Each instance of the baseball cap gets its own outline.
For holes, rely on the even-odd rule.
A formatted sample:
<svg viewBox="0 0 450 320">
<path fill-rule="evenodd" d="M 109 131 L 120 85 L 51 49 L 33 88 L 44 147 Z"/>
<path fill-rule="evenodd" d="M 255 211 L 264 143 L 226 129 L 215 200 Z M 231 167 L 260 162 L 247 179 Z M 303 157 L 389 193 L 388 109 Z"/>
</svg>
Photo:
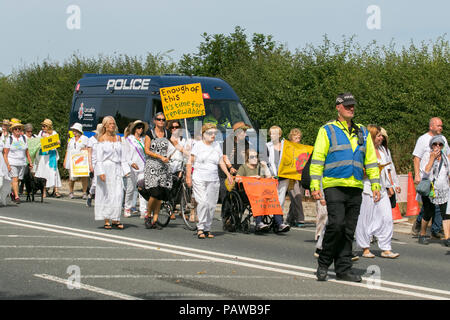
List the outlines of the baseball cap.
<svg viewBox="0 0 450 320">
<path fill-rule="evenodd" d="M 344 93 L 342 93 L 337 96 L 336 101 L 336 105 L 342 104 L 345 106 L 352 105 L 356 105 L 357 103 L 352 93 L 348 92 Z"/>
</svg>

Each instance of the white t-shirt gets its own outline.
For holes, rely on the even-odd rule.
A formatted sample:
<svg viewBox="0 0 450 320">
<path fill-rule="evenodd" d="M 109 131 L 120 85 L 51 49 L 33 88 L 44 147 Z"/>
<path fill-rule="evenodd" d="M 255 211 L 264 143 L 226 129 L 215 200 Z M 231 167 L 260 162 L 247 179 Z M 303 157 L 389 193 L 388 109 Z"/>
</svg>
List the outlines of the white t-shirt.
<svg viewBox="0 0 450 320">
<path fill-rule="evenodd" d="M 220 160 L 223 156 L 222 149 L 218 143 L 214 141 L 211 145 L 207 145 L 202 141 L 198 141 L 200 142 L 195 143 L 191 152 L 191 154 L 195 156 L 193 165 L 194 169 L 192 179 L 199 181 L 219 181 L 218 171 L 218 167 Z"/>
<path fill-rule="evenodd" d="M 9 137 L 6 138 L 4 148 L 9 149 L 8 158 L 9 164 L 13 166 L 25 166 L 27 163 L 26 150 L 28 149 L 26 141 L 21 135 L 19 138 L 15 138 L 12 134 L 11 138 Z"/>
<path fill-rule="evenodd" d="M 429 146 L 430 140 L 431 140 L 433 136 L 432 137 L 429 133 L 425 133 L 425 134 L 419 137 L 417 141 L 412 155 L 421 159 L 423 157 L 424 153 L 431 150 Z M 443 137 L 445 142 L 445 145 L 443 150 L 444 154 L 450 155 L 450 149 L 448 145 L 448 143 L 445 137 Z"/>
</svg>

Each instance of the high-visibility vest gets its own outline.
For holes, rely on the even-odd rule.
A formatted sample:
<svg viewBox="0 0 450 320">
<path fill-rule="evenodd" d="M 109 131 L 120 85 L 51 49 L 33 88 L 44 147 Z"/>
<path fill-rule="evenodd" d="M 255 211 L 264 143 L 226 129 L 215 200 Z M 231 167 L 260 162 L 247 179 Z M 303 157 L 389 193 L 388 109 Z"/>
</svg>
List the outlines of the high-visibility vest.
<svg viewBox="0 0 450 320">
<path fill-rule="evenodd" d="M 354 151 L 353 150 L 350 142 L 346 134 L 339 128 L 333 124 L 328 124 L 323 127 L 327 133 L 330 144 L 328 154 L 325 160 L 323 176 L 325 177 L 342 178 L 348 178 L 353 175 L 357 180 L 362 180 L 364 175 L 364 162 L 366 150 L 366 141 L 368 133 L 367 129 L 363 126 L 359 127 L 363 134 L 364 140 L 362 145 L 358 145 Z"/>
</svg>

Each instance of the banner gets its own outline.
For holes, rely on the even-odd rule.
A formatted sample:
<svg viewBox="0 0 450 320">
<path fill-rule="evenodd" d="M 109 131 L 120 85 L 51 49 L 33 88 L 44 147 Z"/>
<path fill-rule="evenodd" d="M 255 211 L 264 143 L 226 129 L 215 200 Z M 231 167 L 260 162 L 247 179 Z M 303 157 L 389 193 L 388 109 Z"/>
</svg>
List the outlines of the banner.
<svg viewBox="0 0 450 320">
<path fill-rule="evenodd" d="M 28 139 L 27 143 L 30 156 L 32 162 L 33 164 L 35 159 L 37 154 L 41 148 L 41 139 L 37 137 L 29 139 Z"/>
<path fill-rule="evenodd" d="M 89 167 L 88 156 L 88 152 L 87 150 L 83 150 L 79 152 L 74 154 L 71 154 L 70 159 L 70 167 L 71 177 L 85 177 L 89 176 Z"/>
<path fill-rule="evenodd" d="M 278 173 L 279 177 L 287 178 L 295 180 L 301 180 L 302 173 L 303 169 L 312 153 L 314 146 L 305 145 L 284 140 L 284 143 L 280 163 Z"/>
<path fill-rule="evenodd" d="M 252 213 L 254 217 L 258 216 L 267 215 L 284 215 L 278 198 L 278 192 L 277 188 L 278 184 L 278 180 L 271 178 L 242 177 L 241 177 L 236 180 L 238 182 L 242 182 L 244 187 L 245 192 L 249 200 L 252 209 Z"/>
<path fill-rule="evenodd" d="M 44 137 L 40 139 L 41 144 L 42 152 L 47 152 L 49 151 L 60 147 L 59 140 L 59 134 L 56 134 L 48 137 Z"/>
<path fill-rule="evenodd" d="M 196 117 L 205 115 L 205 108 L 202 91 L 200 83 L 195 83 L 193 84 L 188 84 L 170 87 L 160 88 L 160 93 L 163 110 L 166 120 L 171 120 Z"/>
</svg>

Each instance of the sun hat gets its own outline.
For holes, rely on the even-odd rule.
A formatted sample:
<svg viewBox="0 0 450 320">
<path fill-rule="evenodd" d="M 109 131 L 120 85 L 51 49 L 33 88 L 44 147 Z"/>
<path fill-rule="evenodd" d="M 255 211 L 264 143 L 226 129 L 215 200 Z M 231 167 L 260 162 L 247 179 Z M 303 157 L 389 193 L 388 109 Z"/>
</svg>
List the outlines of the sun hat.
<svg viewBox="0 0 450 320">
<path fill-rule="evenodd" d="M 9 126 L 10 125 L 10 121 L 8 119 L 4 119 L 2 122 L 2 127 L 4 125 Z"/>
<path fill-rule="evenodd" d="M 75 123 L 71 126 L 73 127 L 70 127 L 71 130 L 75 130 L 81 133 L 83 133 L 83 128 L 82 124 L 78 123 Z"/>
<path fill-rule="evenodd" d="M 145 122 L 140 120 L 136 120 L 136 122 L 135 120 L 131 126 L 130 125 L 129 131 L 130 129 L 130 134 L 134 134 L 135 128 L 138 124 L 143 124 L 144 126 L 143 134 L 144 134 L 148 131 L 149 127 L 149 125 Z"/>
<path fill-rule="evenodd" d="M 44 125 L 50 128 L 52 128 L 53 124 L 53 123 L 50 119 L 46 119 L 40 124 L 43 125 Z"/>
<path fill-rule="evenodd" d="M 24 126 L 19 119 L 15 118 L 12 118 L 10 122 L 10 126 L 9 129 L 11 132 L 14 128 L 19 127 L 23 128 Z"/>
</svg>

